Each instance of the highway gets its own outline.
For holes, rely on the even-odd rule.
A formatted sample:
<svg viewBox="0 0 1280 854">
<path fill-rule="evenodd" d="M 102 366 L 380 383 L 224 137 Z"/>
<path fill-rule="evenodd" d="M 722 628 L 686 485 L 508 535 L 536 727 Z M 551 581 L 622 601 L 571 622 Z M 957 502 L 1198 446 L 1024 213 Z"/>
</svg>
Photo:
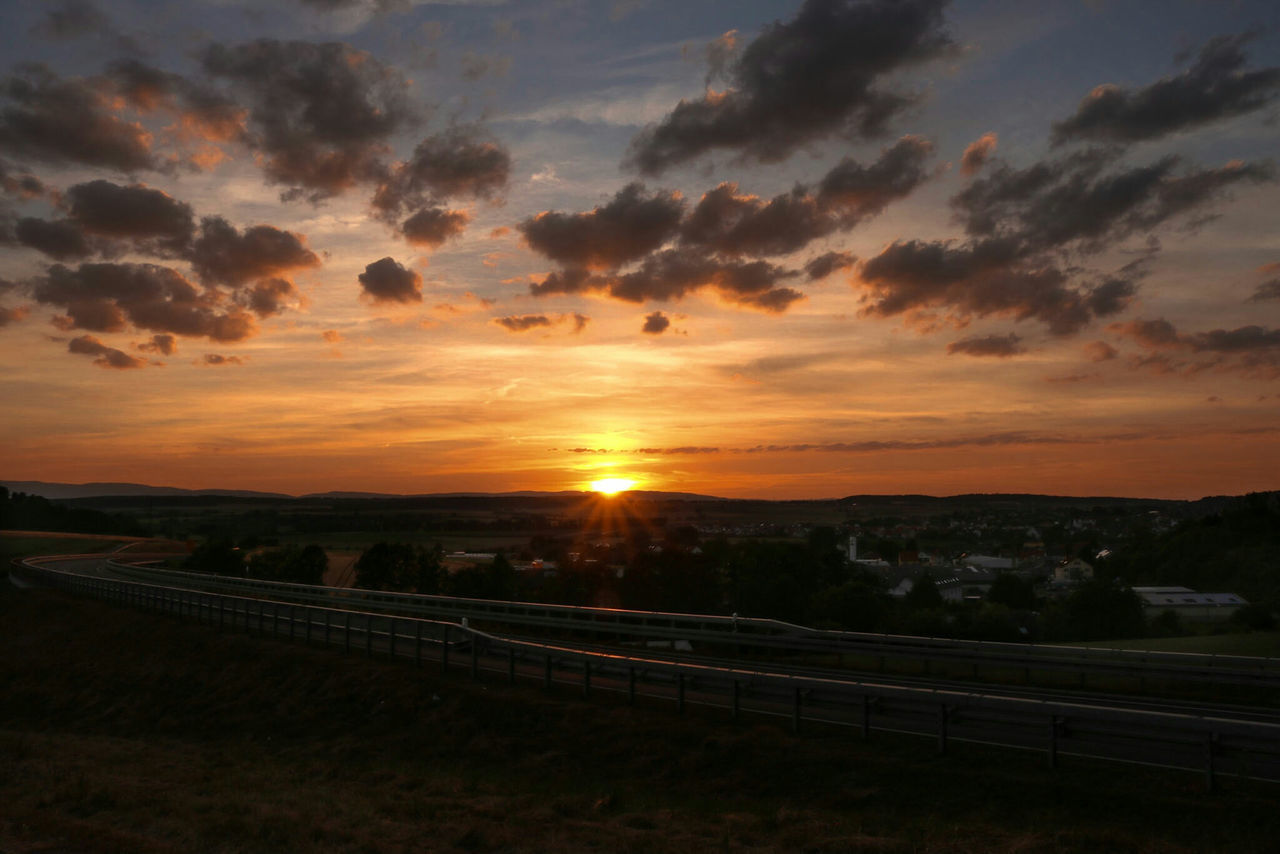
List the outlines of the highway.
<svg viewBox="0 0 1280 854">
<path fill-rule="evenodd" d="M 972 741 L 1043 752 L 1052 766 L 1063 756 L 1080 756 L 1198 770 L 1209 785 L 1222 773 L 1280 781 L 1280 724 L 1274 708 L 1169 700 L 1124 694 L 1033 689 L 1022 686 L 981 686 L 930 677 L 864 677 L 839 669 L 792 665 L 775 657 L 758 660 L 492 634 L 463 623 L 366 611 L 364 602 L 323 595 L 324 606 L 269 597 L 265 588 L 255 597 L 176 585 L 187 579 L 204 588 L 204 580 L 181 573 L 164 573 L 164 584 L 121 576 L 121 566 L 96 556 L 30 559 L 10 572 L 21 581 L 56 587 L 135 608 L 165 613 L 229 630 L 336 647 L 349 653 L 409 660 L 446 671 L 468 670 L 472 677 L 539 683 L 546 689 L 618 693 L 633 701 L 668 704 L 678 712 L 694 705 L 723 710 L 728 716 L 767 715 L 789 718 L 793 728 L 821 725 L 854 728 L 868 738 L 873 731 L 905 732 L 936 739 L 940 753 L 954 740 Z"/>
</svg>

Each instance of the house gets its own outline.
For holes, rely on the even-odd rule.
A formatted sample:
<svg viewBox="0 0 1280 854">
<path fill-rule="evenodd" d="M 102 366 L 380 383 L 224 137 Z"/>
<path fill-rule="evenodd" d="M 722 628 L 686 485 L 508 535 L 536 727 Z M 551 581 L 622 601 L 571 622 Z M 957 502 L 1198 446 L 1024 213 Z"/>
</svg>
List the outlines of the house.
<svg viewBox="0 0 1280 854">
<path fill-rule="evenodd" d="M 888 595 L 897 598 L 904 598 L 915 585 L 915 580 L 928 571 L 920 565 L 915 566 L 891 568 L 883 571 Z M 945 602 L 961 602 L 964 597 L 963 586 L 958 578 L 950 575 L 932 575 L 935 586 Z"/>
<path fill-rule="evenodd" d="M 1148 617 L 1153 617 L 1165 611 L 1171 611 L 1183 619 L 1195 621 L 1215 621 L 1226 620 L 1240 608 L 1250 603 L 1234 593 L 1200 593 L 1185 587 L 1133 587 L 1133 591 L 1142 599 L 1144 611 Z"/>
<path fill-rule="evenodd" d="M 1078 557 L 1069 561 L 1060 562 L 1054 569 L 1053 580 L 1054 585 L 1065 585 L 1074 584 L 1093 579 L 1094 575 L 1094 569 L 1092 565 Z"/>
</svg>

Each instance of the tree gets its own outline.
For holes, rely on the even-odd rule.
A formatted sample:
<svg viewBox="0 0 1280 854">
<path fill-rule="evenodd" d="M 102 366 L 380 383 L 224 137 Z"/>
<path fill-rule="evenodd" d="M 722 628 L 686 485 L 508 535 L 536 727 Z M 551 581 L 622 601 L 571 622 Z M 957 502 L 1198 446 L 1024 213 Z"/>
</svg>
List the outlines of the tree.
<svg viewBox="0 0 1280 854">
<path fill-rule="evenodd" d="M 987 601 L 993 604 L 1002 604 L 1013 610 L 1031 610 L 1035 608 L 1035 600 L 1034 589 L 1031 582 L 1009 573 L 999 573 L 993 582 L 986 596 Z"/>
<path fill-rule="evenodd" d="M 355 564 L 356 577 L 355 586 L 359 588 L 424 593 L 435 593 L 439 591 L 442 551 L 438 545 L 431 549 L 400 543 L 390 543 L 382 541 L 364 551 Z"/>
<path fill-rule="evenodd" d="M 245 576 L 245 562 L 241 551 L 234 547 L 230 539 L 216 537 L 197 546 L 184 562 L 183 567 L 191 571 L 223 575 Z"/>
<path fill-rule="evenodd" d="M 931 576 L 927 573 L 923 573 L 914 580 L 913 585 L 904 598 L 904 602 L 909 609 L 913 611 L 942 608 L 944 604 L 943 598 Z"/>
</svg>

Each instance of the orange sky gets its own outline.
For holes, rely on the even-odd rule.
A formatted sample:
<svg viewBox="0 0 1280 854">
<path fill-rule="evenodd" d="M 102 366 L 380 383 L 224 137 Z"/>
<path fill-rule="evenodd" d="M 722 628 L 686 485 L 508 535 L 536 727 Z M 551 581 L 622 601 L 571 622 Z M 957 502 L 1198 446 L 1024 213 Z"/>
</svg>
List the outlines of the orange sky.
<svg viewBox="0 0 1280 854">
<path fill-rule="evenodd" d="M 133 3 L 73 4 L 88 24 L 41 6 L 11 10 L 0 98 L 0 318 L 0 479 L 309 492 L 348 490 L 402 493 L 582 489 L 599 477 L 629 477 L 640 488 L 745 497 L 812 498 L 864 493 L 1024 492 L 1185 498 L 1277 488 L 1280 457 L 1280 196 L 1275 164 L 1280 35 L 1251 29 L 1270 7 L 1256 2 L 1211 11 L 1177 2 L 1155 23 L 1133 10 L 1050 3 L 1034 11 L 938 2 L 630 4 L 378 4 L 349 0 L 326 12 L 298 2 L 260 13 L 227 1 L 146 13 Z M 872 38 L 895 47 L 879 60 L 849 46 Z"/>
</svg>

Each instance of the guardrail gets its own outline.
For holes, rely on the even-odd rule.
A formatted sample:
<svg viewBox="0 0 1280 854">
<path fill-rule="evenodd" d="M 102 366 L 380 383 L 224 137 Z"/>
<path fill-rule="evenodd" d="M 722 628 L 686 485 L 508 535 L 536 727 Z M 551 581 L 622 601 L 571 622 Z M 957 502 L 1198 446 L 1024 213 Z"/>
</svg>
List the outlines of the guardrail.
<svg viewBox="0 0 1280 854">
<path fill-rule="evenodd" d="M 765 649 L 783 652 L 860 656 L 876 661 L 881 671 L 889 659 L 919 662 L 927 674 L 932 662 L 966 670 L 973 679 L 988 670 L 1021 670 L 1025 681 L 1031 683 L 1031 670 L 1065 672 L 1075 675 L 1083 689 L 1091 677 L 1117 677 L 1275 690 L 1280 688 L 1280 659 L 1269 658 L 975 641 L 897 635 L 820 630 L 768 619 L 610 609 L 487 600 L 314 586 L 157 569 L 109 560 L 110 568 L 123 575 L 206 589 L 265 596 L 303 603 L 359 602 L 368 610 L 419 616 L 554 629 L 560 631 L 650 639 L 682 639 L 743 649 Z"/>
<path fill-rule="evenodd" d="M 805 677 L 759 669 L 711 666 L 589 651 L 504 638 L 448 622 L 183 588 L 139 581 L 86 576 L 29 560 L 15 563 L 15 572 L 24 581 L 232 630 L 340 647 L 346 651 L 413 660 L 419 665 L 437 661 L 444 672 L 466 667 L 473 678 L 495 671 L 512 683 L 522 679 L 540 682 L 547 689 L 570 682 L 586 694 L 604 690 L 666 702 L 682 713 L 690 703 L 725 709 L 734 719 L 747 713 L 789 717 L 794 730 L 809 722 L 857 728 L 867 738 L 875 730 L 925 735 L 936 740 L 938 753 L 945 753 L 950 741 L 969 741 L 1043 752 L 1052 767 L 1065 755 L 1200 771 L 1210 789 L 1220 773 L 1280 782 L 1280 724 L 879 684 L 863 681 Z"/>
</svg>

